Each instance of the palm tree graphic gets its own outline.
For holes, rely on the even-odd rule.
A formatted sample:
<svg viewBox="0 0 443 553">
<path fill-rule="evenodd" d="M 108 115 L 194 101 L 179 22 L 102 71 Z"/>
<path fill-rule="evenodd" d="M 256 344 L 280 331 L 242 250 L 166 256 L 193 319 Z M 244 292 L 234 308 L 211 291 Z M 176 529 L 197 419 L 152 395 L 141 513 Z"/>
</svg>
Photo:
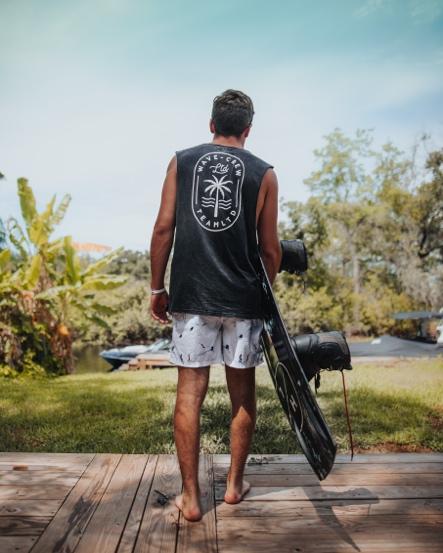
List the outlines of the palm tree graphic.
<svg viewBox="0 0 443 553">
<path fill-rule="evenodd" d="M 234 183 L 231 181 L 225 181 L 227 175 L 222 176 L 219 181 L 216 176 L 212 175 L 212 179 L 205 179 L 204 182 L 212 183 L 204 189 L 204 193 L 209 191 L 209 196 L 212 196 L 215 191 L 215 197 L 214 218 L 218 217 L 219 203 L 219 196 L 220 194 L 224 200 L 225 196 L 225 192 L 231 192 L 230 188 L 225 185 Z"/>
</svg>

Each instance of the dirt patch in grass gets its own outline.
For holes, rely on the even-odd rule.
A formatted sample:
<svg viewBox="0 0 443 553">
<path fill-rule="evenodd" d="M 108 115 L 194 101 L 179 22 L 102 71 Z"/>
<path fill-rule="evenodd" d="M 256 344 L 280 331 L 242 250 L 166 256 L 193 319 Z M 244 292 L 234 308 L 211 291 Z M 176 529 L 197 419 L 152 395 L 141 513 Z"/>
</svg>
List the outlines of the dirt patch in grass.
<svg viewBox="0 0 443 553">
<path fill-rule="evenodd" d="M 415 444 L 400 444 L 393 442 L 384 442 L 375 446 L 371 446 L 366 448 L 355 448 L 355 453 L 399 453 L 403 452 L 414 453 L 421 453 L 434 452 L 431 448 Z"/>
<path fill-rule="evenodd" d="M 385 368 L 396 368 L 406 364 L 412 364 L 409 360 L 403 358 L 397 357 L 392 357 L 363 356 L 359 357 L 352 357 L 351 361 L 353 365 L 372 365 L 376 364 Z"/>
<path fill-rule="evenodd" d="M 443 406 L 439 406 L 434 409 L 434 410 L 428 417 L 428 421 L 431 427 L 436 430 L 439 431 L 443 431 Z"/>
</svg>

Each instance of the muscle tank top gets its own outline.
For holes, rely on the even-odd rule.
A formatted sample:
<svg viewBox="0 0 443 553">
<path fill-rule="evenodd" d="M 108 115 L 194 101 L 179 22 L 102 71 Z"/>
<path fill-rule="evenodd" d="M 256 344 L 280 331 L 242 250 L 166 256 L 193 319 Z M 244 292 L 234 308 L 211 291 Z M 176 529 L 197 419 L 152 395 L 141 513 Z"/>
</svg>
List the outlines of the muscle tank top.
<svg viewBox="0 0 443 553">
<path fill-rule="evenodd" d="M 262 318 L 261 286 L 258 276 L 259 260 L 256 226 L 256 206 L 259 189 L 266 170 L 273 167 L 245 149 L 208 143 L 176 152 L 177 164 L 176 227 L 171 267 L 169 312 L 182 312 L 229 317 Z"/>
</svg>

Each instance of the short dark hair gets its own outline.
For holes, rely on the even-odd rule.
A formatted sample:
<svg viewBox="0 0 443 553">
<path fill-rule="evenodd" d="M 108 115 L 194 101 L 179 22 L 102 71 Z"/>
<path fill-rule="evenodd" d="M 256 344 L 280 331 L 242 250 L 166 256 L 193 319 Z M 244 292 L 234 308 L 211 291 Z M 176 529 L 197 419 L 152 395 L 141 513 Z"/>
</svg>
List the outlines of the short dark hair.
<svg viewBox="0 0 443 553">
<path fill-rule="evenodd" d="M 244 93 L 238 90 L 228 89 L 218 96 L 214 97 L 211 118 L 214 124 L 216 134 L 224 136 L 234 136 L 239 137 L 246 128 L 251 125 L 254 113 L 253 104 L 251 98 Z"/>
</svg>

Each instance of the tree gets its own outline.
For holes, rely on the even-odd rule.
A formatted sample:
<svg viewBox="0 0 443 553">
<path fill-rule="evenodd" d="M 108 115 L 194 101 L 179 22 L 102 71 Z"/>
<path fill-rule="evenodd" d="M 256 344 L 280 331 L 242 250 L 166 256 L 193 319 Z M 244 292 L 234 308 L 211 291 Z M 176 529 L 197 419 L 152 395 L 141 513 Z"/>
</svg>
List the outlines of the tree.
<svg viewBox="0 0 443 553">
<path fill-rule="evenodd" d="M 442 265 L 443 221 L 443 187 L 441 169 L 442 154 L 438 151 L 428 154 L 425 166 L 427 173 L 423 176 L 424 182 L 417 182 L 415 175 L 422 172 L 414 159 L 404 160 L 392 145 L 390 151 L 392 160 L 389 164 L 381 161 L 381 155 L 376 169 L 381 176 L 376 198 L 382 214 L 380 225 L 374 226 L 374 251 L 383 262 L 398 291 L 405 291 L 414 301 L 416 308 L 439 309 L 443 303 L 443 269 Z M 430 174 L 431 180 L 426 180 Z"/>
<path fill-rule="evenodd" d="M 325 144 L 323 148 L 314 151 L 319 167 L 304 181 L 315 196 L 321 201 L 329 223 L 329 227 L 335 246 L 335 262 L 340 265 L 344 275 L 349 265 L 352 278 L 354 295 L 359 295 L 361 291 L 361 266 L 362 258 L 365 254 L 370 224 L 374 209 L 373 198 L 373 180 L 365 165 L 365 161 L 373 157 L 371 131 L 358 129 L 353 138 L 345 136 L 340 129 L 336 129 L 324 138 Z M 354 321 L 359 321 L 359 303 L 354 303 Z"/>
<path fill-rule="evenodd" d="M 150 259 L 148 250 L 143 252 L 125 249 L 108 265 L 106 272 L 110 274 L 121 275 L 128 275 L 137 280 L 149 281 L 150 275 Z"/>
<path fill-rule="evenodd" d="M 291 276 L 279 276 L 278 293 L 294 331 L 318 330 L 326 321 L 351 332 L 368 333 L 385 332 L 395 324 L 389 315 L 395 310 L 436 309 L 443 300 L 443 269 L 441 261 L 443 218 L 442 153 L 438 152 L 429 156 L 426 166 L 431 177 L 423 184 L 417 184 L 418 167 L 414 158 L 409 158 L 389 142 L 375 150 L 370 131 L 357 131 L 354 137 L 347 137 L 338 128 L 325 137 L 325 146 L 315 151 L 317 167 L 305 181 L 312 193 L 307 203 L 289 202 L 285 205 L 290 220 L 282 226 L 285 237 L 300 238 L 306 242 L 311 268 L 306 277 L 308 288 L 303 295 L 297 288 L 289 289 L 296 280 Z"/>
<path fill-rule="evenodd" d="M 309 187 L 312 193 L 320 198 L 325 205 L 332 203 L 346 203 L 360 201 L 368 197 L 372 197 L 372 182 L 365 167 L 365 160 L 374 156 L 371 148 L 373 140 L 371 130 L 361 129 L 356 130 L 355 137 L 348 137 L 337 127 L 333 132 L 323 137 L 325 142 L 323 148 L 314 150 L 317 163 L 320 167 L 312 172 L 310 176 L 303 181 Z"/>
<path fill-rule="evenodd" d="M 417 221 L 419 230 L 418 243 L 418 255 L 423 260 L 431 261 L 432 260 L 439 263 L 443 262 L 443 148 L 442 150 L 431 152 L 428 157 L 426 163 L 426 168 L 431 172 L 432 180 L 421 184 L 417 191 Z"/>
</svg>

